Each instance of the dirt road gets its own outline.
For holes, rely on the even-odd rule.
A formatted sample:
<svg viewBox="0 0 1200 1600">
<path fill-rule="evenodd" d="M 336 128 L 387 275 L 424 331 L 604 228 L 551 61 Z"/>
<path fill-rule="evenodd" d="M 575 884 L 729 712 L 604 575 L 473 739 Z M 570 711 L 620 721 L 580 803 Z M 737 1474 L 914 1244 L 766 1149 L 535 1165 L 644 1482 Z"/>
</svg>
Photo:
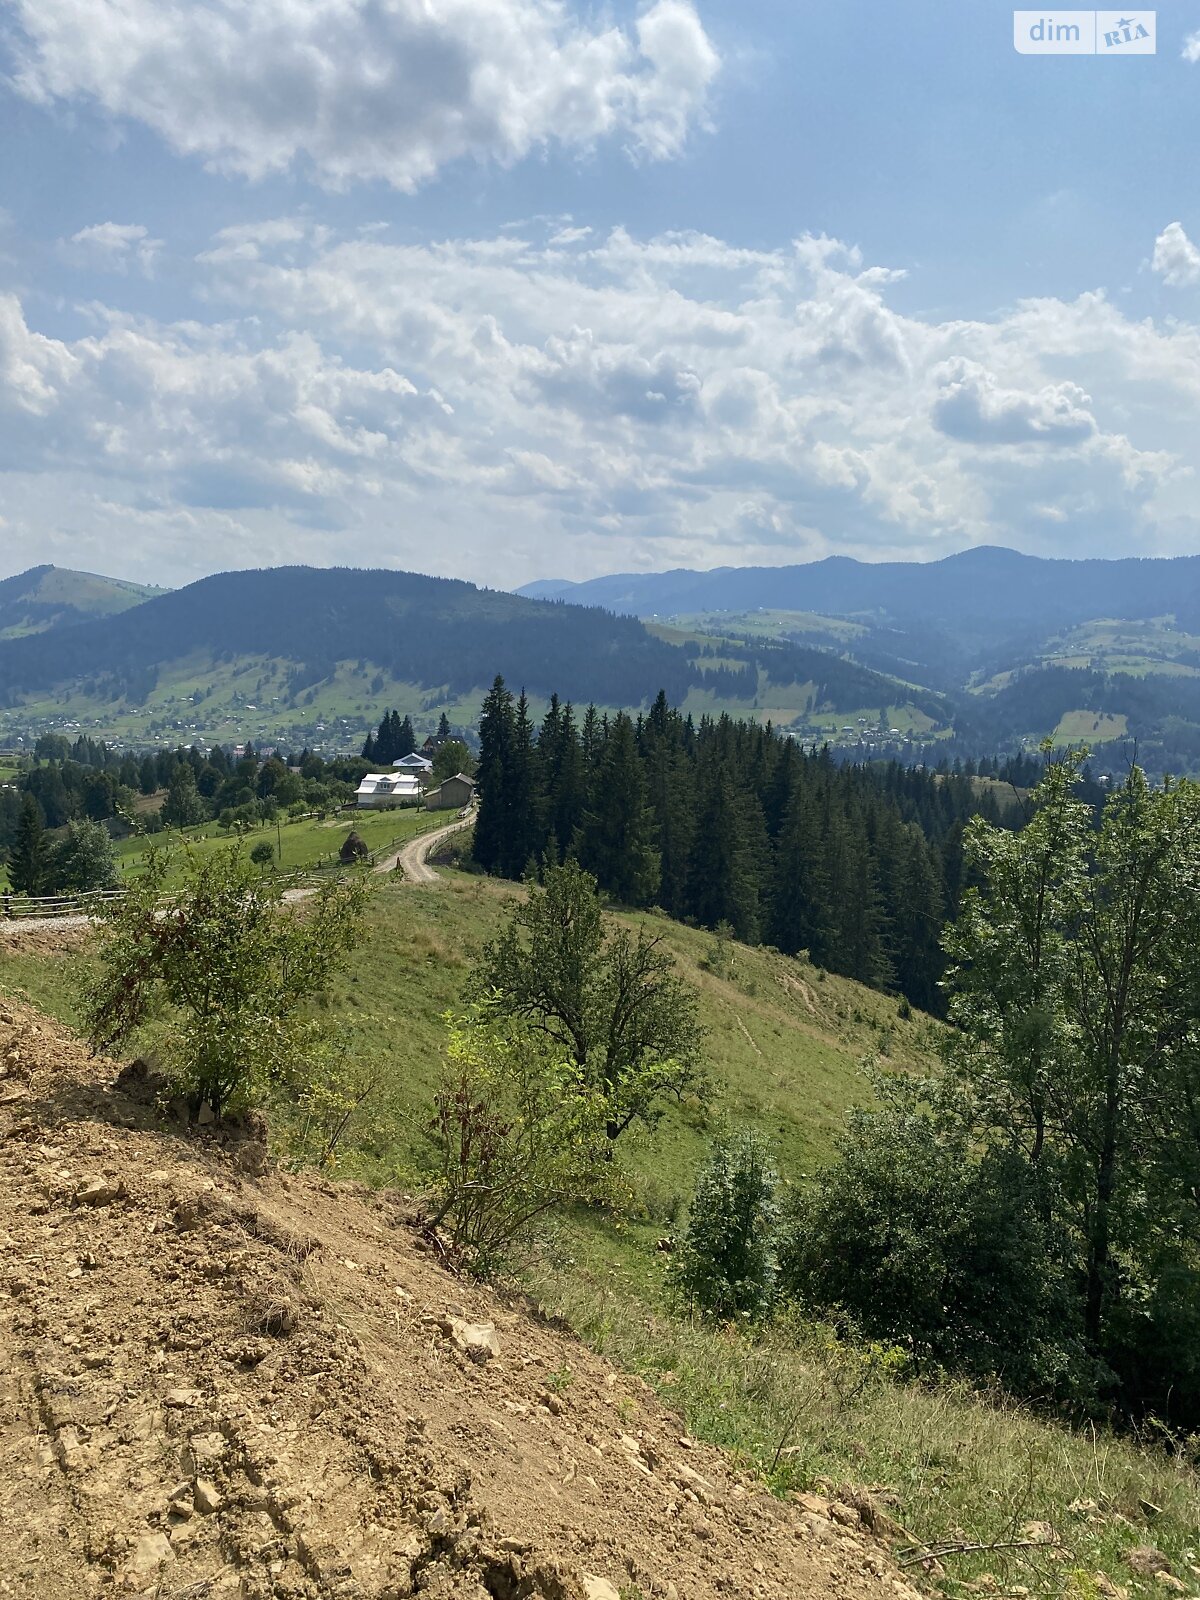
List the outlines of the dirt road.
<svg viewBox="0 0 1200 1600">
<path fill-rule="evenodd" d="M 414 838 L 376 865 L 375 872 L 382 873 L 393 871 L 398 862 L 402 869 L 405 883 L 428 886 L 437 882 L 437 874 L 428 863 L 428 857 L 435 847 L 453 834 L 473 824 L 473 817 L 465 820 L 457 819 L 443 828 Z"/>
<path fill-rule="evenodd" d="M 454 833 L 472 825 L 472 817 L 465 820 L 457 818 L 446 826 L 408 841 L 398 851 L 391 853 L 374 867 L 374 871 L 381 874 L 394 871 L 398 861 L 403 868 L 403 882 L 426 887 L 438 883 L 437 873 L 428 863 L 428 856 L 442 842 Z M 28 944 L 32 933 L 43 935 L 62 935 L 92 926 L 94 919 L 86 915 L 76 914 L 49 918 L 28 918 L 0 919 L 0 938 Z M 283 897 L 288 903 L 308 898 L 316 891 L 311 886 L 285 890 Z"/>
</svg>

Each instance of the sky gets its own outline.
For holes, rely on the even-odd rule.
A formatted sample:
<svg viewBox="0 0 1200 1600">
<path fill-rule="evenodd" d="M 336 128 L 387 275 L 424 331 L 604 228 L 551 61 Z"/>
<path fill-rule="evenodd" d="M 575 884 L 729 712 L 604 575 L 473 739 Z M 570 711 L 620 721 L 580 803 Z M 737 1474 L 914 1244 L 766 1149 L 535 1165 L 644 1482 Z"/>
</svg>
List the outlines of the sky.
<svg viewBox="0 0 1200 1600">
<path fill-rule="evenodd" d="M 982 543 L 1065 557 L 1200 552 L 1200 4 L 1159 6 L 1153 56 L 1030 56 L 1014 50 L 1012 10 L 990 1 L 670 0 L 588 7 L 545 0 L 0 0 L 0 577 L 45 562 L 174 586 L 219 569 L 295 563 L 406 568 L 510 588 L 535 578 L 854 557 L 929 560 Z"/>
</svg>

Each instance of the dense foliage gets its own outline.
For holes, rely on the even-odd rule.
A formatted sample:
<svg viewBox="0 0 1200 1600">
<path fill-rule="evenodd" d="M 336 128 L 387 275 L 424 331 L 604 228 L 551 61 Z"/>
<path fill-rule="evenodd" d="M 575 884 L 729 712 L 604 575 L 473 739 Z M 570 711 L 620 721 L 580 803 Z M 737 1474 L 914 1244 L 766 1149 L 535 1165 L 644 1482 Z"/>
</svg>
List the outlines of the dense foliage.
<svg viewBox="0 0 1200 1600">
<path fill-rule="evenodd" d="M 523 695 L 516 701 L 499 678 L 485 701 L 480 724 L 479 811 L 472 849 L 485 870 L 515 879 L 573 856 L 615 900 L 634 906 L 660 905 L 672 916 L 714 928 L 725 922 L 744 941 L 769 943 L 790 954 L 806 949 L 817 964 L 872 985 L 898 990 L 926 1010 L 940 1008 L 940 926 L 959 901 L 962 827 L 978 811 L 998 823 L 1002 818 L 991 790 L 979 794 L 969 778 L 888 766 L 842 766 L 826 751 L 808 751 L 770 728 L 724 718 L 695 722 L 671 709 L 662 693 L 646 717 L 602 717 L 590 706 L 581 720 L 555 697 L 536 731 Z"/>
<path fill-rule="evenodd" d="M 742 1130 L 715 1142 L 698 1177 L 686 1227 L 671 1266 L 672 1285 L 683 1300 L 718 1318 L 760 1317 L 770 1309 L 775 1286 L 778 1213 L 778 1176 L 770 1150 L 762 1136 L 754 1130 Z"/>
<path fill-rule="evenodd" d="M 926 1356 L 1042 1394 L 1068 1393 L 1157 1414 L 1193 1430 L 1200 1422 L 1200 787 L 1185 783 L 1152 789 L 1136 767 L 1096 818 L 1075 793 L 1076 761 L 1052 765 L 1035 796 L 1036 814 L 1018 835 L 975 821 L 967 831 L 966 858 L 979 883 L 966 892 L 958 921 L 949 932 L 951 1016 L 945 1079 L 936 1089 L 893 1093 L 882 1108 L 856 1116 L 840 1161 L 800 1208 L 787 1272 L 792 1290 L 820 1306 L 840 1308 L 871 1333 L 906 1338 Z"/>
<path fill-rule="evenodd" d="M 627 930 L 605 925 L 594 879 L 573 861 L 545 868 L 543 888 L 531 881 L 528 899 L 514 908 L 501 935 L 485 948 L 473 981 L 473 996 L 486 1016 L 513 1018 L 554 1042 L 588 1085 L 605 1098 L 607 1136 L 615 1141 L 634 1121 L 654 1122 L 665 1096 L 678 1098 L 700 1086 L 698 1063 L 702 1037 L 695 991 L 675 974 L 673 960 L 660 941 L 642 927 L 634 938 Z"/>
<path fill-rule="evenodd" d="M 364 880 L 338 882 L 299 906 L 284 906 L 280 887 L 250 866 L 238 844 L 200 859 L 188 857 L 185 883 L 165 909 L 166 853 L 151 851 L 144 875 L 129 881 L 124 897 L 111 909 L 83 1000 L 84 1027 L 95 1049 L 110 1051 L 149 1029 L 168 1071 L 197 1108 L 206 1103 L 215 1117 L 258 1103 L 272 1087 L 301 1089 L 322 1052 L 326 1032 L 310 1004 L 326 990 L 334 972 L 363 937 L 362 916 L 368 891 Z"/>
<path fill-rule="evenodd" d="M 72 743 L 60 735 L 44 735 L 36 744 L 33 760 L 14 786 L 0 789 L 0 858 L 12 857 L 29 803 L 33 802 L 41 828 L 58 831 L 72 822 L 87 820 L 154 833 L 164 827 L 185 827 L 213 820 L 232 830 L 253 826 L 282 812 L 301 813 L 339 805 L 349 799 L 367 766 L 361 758 L 325 761 L 305 750 L 297 754 L 261 753 L 248 746 L 240 756 L 217 746 L 205 753 L 194 747 L 143 754 L 118 753 L 104 743 L 81 737 Z M 37 892 L 51 892 L 39 871 Z M 158 797 L 157 806 L 144 803 Z"/>
</svg>

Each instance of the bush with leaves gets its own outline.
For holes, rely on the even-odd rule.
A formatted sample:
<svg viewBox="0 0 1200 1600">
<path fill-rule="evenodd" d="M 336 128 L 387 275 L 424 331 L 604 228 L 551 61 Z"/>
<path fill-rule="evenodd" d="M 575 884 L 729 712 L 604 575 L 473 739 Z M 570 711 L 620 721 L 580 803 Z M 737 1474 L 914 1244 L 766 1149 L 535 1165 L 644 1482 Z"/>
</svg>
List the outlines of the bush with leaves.
<svg viewBox="0 0 1200 1600">
<path fill-rule="evenodd" d="M 641 927 L 635 936 L 619 926 L 606 927 L 594 878 L 573 861 L 546 870 L 542 886 L 530 878 L 528 900 L 515 908 L 501 936 L 486 947 L 472 990 L 486 1012 L 521 1018 L 531 1031 L 553 1040 L 571 1058 L 584 1081 L 609 1104 L 608 1135 L 614 1141 L 634 1122 L 654 1123 L 666 1099 L 704 1091 L 698 1056 L 703 1037 L 696 990 L 677 975 L 674 961 L 661 939 Z"/>
<path fill-rule="evenodd" d="M 770 1310 L 776 1279 L 779 1211 L 777 1200 L 778 1178 L 770 1148 L 759 1133 L 747 1128 L 715 1142 L 697 1180 L 684 1237 L 671 1265 L 671 1281 L 678 1295 L 709 1315 L 725 1319 L 735 1317 L 760 1318 Z"/>
<path fill-rule="evenodd" d="M 436 1096 L 433 1134 L 439 1157 L 440 1204 L 432 1221 L 446 1230 L 452 1251 L 479 1271 L 487 1271 L 534 1234 L 540 1221 L 555 1207 L 612 1200 L 621 1181 L 604 1134 L 609 1110 L 605 1097 L 590 1085 L 570 1056 L 550 1040 L 533 1038 L 497 1017 L 487 1018 L 476 1011 L 461 1019 L 450 1019 L 442 1082 Z"/>
<path fill-rule="evenodd" d="M 981 1154 L 972 1146 L 967 1109 L 953 1082 L 899 1079 L 872 1072 L 877 1104 L 852 1111 L 836 1162 L 789 1209 L 781 1252 L 780 1289 L 807 1310 L 833 1319 L 843 1330 L 872 1340 L 901 1341 L 919 1367 L 945 1367 L 1043 1396 L 1075 1393 L 1089 1381 L 1080 1318 L 1073 1302 L 1067 1242 L 1046 1213 L 1047 1193 L 1031 1173 L 1002 1148 Z"/>
<path fill-rule="evenodd" d="M 51 845 L 47 857 L 45 885 L 48 893 L 81 893 L 112 888 L 118 883 L 118 875 L 110 836 L 104 826 L 87 818 L 69 821 L 64 831 Z"/>
<path fill-rule="evenodd" d="M 297 1156 L 323 1170 L 333 1165 L 339 1148 L 353 1124 L 358 1140 L 378 1141 L 383 1131 L 379 1119 L 371 1113 L 383 1077 L 379 1061 L 373 1054 L 364 1057 L 356 1052 L 344 1033 L 338 1031 L 318 1041 L 306 1060 L 303 1079 L 294 1098 L 298 1115 L 289 1142 Z"/>
<path fill-rule="evenodd" d="M 206 1101 L 217 1116 L 261 1103 L 271 1088 L 297 1088 L 305 1082 L 306 1063 L 325 1033 L 308 1004 L 326 991 L 335 970 L 363 938 L 362 916 L 369 890 L 365 880 L 335 883 L 301 904 L 285 905 L 278 882 L 255 871 L 237 845 L 203 856 L 186 854 L 183 888 L 167 893 L 168 853 L 150 849 L 144 874 L 130 882 L 126 896 L 111 908 L 100 936 L 98 956 L 83 995 L 83 1022 L 94 1049 L 110 1051 L 149 1029 L 168 1073 L 196 1107 Z"/>
</svg>

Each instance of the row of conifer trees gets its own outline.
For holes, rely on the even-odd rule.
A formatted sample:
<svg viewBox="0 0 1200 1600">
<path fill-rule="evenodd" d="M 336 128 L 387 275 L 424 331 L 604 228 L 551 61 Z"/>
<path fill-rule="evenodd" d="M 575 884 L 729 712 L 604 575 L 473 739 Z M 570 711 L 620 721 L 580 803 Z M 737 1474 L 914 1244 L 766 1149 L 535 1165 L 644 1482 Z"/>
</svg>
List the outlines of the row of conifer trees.
<svg viewBox="0 0 1200 1600">
<path fill-rule="evenodd" d="M 635 907 L 659 905 L 672 916 L 711 928 L 726 924 L 741 941 L 770 944 L 789 954 L 807 950 L 816 964 L 874 986 L 898 991 L 919 1007 L 940 1011 L 941 927 L 957 906 L 962 870 L 961 835 L 966 820 L 980 810 L 999 822 L 1002 814 L 990 790 L 980 796 L 970 778 L 888 766 L 839 766 L 828 750 L 807 750 L 768 726 L 723 717 L 694 720 L 669 706 L 663 693 L 644 716 L 602 715 L 590 706 L 581 716 L 555 696 L 537 727 L 523 693 L 516 698 L 497 677 L 481 711 L 475 858 L 487 871 L 513 879 L 573 854 L 616 902 Z"/>
</svg>

